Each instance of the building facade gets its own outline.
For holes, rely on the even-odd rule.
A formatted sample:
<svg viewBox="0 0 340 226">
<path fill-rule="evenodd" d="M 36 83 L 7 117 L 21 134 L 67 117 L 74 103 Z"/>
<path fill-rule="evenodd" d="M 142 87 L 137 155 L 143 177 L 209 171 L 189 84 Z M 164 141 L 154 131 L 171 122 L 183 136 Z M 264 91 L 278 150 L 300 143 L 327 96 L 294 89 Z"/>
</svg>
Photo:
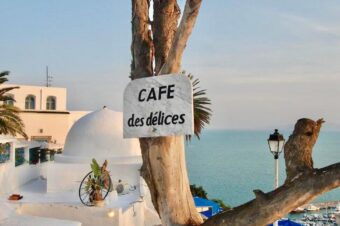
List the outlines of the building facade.
<svg viewBox="0 0 340 226">
<path fill-rule="evenodd" d="M 11 96 L 16 101 L 7 101 L 6 104 L 15 106 L 21 109 L 20 115 L 25 125 L 25 131 L 29 138 L 29 140 L 36 141 L 45 142 L 63 147 L 67 133 L 75 121 L 89 112 L 85 111 L 71 111 L 67 110 L 67 92 L 66 88 L 35 86 L 9 84 L 1 85 L 1 88 L 10 87 L 19 87 L 8 92 L 7 95 Z"/>
</svg>

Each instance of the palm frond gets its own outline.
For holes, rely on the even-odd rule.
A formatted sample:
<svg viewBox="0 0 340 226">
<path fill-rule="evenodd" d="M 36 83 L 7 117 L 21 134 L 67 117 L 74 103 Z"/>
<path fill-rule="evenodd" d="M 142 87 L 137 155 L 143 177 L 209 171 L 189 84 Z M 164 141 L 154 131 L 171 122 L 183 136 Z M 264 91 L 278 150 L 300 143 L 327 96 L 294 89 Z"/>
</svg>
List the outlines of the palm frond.
<svg viewBox="0 0 340 226">
<path fill-rule="evenodd" d="M 20 109 L 14 106 L 7 105 L 5 104 L 1 104 L 0 107 L 0 134 L 16 136 L 18 134 L 22 136 L 26 139 L 28 138 L 27 135 L 24 130 L 24 124 L 22 120 L 19 115 L 20 111 Z M 20 87 L 7 87 L 5 88 L 1 88 L 0 91 L 0 101 L 4 102 L 5 101 L 10 100 L 15 101 L 12 97 L 7 94 L 9 91 Z M 3 83 L 8 81 L 7 77 L 10 73 L 7 71 L 2 71 L 4 72 L 0 72 L 0 84 L 4 84 Z"/>
<path fill-rule="evenodd" d="M 194 123 L 194 133 L 197 138 L 200 139 L 200 135 L 203 129 L 206 125 L 210 123 L 211 115 L 212 115 L 212 111 L 209 106 L 210 104 L 211 106 L 211 100 L 206 96 L 207 94 L 205 89 L 201 89 L 199 86 L 200 80 L 198 79 L 194 79 L 193 75 L 189 73 L 187 76 L 191 80 L 193 89 L 193 101 Z M 186 140 L 189 141 L 191 140 L 191 135 L 186 135 Z M 185 71 L 183 71 L 182 74 L 185 75 Z"/>
<path fill-rule="evenodd" d="M 0 101 L 4 102 L 7 101 L 11 101 L 15 102 L 15 99 L 10 95 L 0 95 Z"/>
<path fill-rule="evenodd" d="M 1 72 L 0 73 L 0 84 L 2 84 L 8 81 L 9 80 L 5 77 L 8 76 L 10 72 L 8 71 L 3 71 Z"/>
<path fill-rule="evenodd" d="M 7 87 L 5 88 L 1 88 L 0 91 L 0 96 L 4 95 L 8 92 L 14 89 L 20 88 L 18 87 Z"/>
<path fill-rule="evenodd" d="M 97 162 L 96 159 L 92 158 L 94 159 L 92 159 L 91 168 L 95 177 L 99 177 L 100 176 L 101 168 Z"/>
</svg>

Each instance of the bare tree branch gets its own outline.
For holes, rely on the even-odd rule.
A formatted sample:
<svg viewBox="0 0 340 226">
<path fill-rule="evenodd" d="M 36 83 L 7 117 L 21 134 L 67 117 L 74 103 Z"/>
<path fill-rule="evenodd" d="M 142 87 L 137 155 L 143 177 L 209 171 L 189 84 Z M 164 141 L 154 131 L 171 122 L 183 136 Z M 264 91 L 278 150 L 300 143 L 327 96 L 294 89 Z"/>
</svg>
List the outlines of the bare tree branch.
<svg viewBox="0 0 340 226">
<path fill-rule="evenodd" d="M 182 58 L 183 53 L 190 35 L 194 26 L 198 15 L 202 0 L 187 0 L 185 6 L 182 18 L 174 39 L 166 62 L 161 69 L 159 74 L 178 73 L 180 70 L 180 66 Z"/>
<path fill-rule="evenodd" d="M 154 12 L 152 26 L 153 40 L 155 48 L 155 74 L 158 74 L 161 68 L 166 61 L 174 39 L 178 24 L 178 20 L 180 16 L 180 9 L 178 5 L 176 0 L 153 0 L 153 6 Z"/>
<path fill-rule="evenodd" d="M 149 12 L 150 0 L 132 0 L 132 34 L 131 53 L 132 57 L 131 68 L 131 79 L 134 79 L 153 75 L 153 69 L 152 65 L 153 59 L 153 44 L 151 36 L 151 32 L 149 28 Z"/>
<path fill-rule="evenodd" d="M 313 200 L 315 197 L 340 186 L 340 163 L 335 164 L 319 169 L 302 173 L 293 181 L 287 185 L 286 184 L 271 192 L 262 194 L 255 199 L 245 204 L 235 208 L 233 210 L 216 215 L 203 224 L 205 226 L 242 226 L 246 225 L 259 226 L 267 225 L 284 216 L 294 209 Z"/>
</svg>

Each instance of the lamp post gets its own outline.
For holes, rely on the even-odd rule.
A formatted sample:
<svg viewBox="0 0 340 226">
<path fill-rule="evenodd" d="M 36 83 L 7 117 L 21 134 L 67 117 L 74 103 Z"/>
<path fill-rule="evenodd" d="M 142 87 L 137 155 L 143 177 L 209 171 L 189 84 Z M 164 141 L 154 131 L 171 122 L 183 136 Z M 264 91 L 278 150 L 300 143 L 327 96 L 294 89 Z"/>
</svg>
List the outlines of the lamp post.
<svg viewBox="0 0 340 226">
<path fill-rule="evenodd" d="M 270 152 L 273 154 L 275 163 L 275 178 L 274 187 L 275 189 L 278 188 L 279 171 L 279 167 L 278 160 L 279 156 L 283 149 L 285 142 L 283 135 L 278 132 L 278 129 L 275 129 L 274 133 L 269 135 L 268 143 Z M 278 221 L 277 221 L 272 225 L 277 226 L 278 226 Z"/>
</svg>

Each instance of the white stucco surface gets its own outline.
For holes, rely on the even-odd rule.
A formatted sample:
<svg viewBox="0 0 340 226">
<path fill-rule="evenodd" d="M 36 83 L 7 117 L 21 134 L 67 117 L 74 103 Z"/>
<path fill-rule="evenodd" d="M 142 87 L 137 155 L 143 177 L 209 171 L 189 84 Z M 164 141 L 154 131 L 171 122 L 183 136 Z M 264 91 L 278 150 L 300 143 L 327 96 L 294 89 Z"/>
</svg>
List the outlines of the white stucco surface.
<svg viewBox="0 0 340 226">
<path fill-rule="evenodd" d="M 151 202 L 150 194 L 145 183 L 141 178 L 139 172 L 142 162 L 138 140 L 134 139 L 124 140 L 122 136 L 122 113 L 112 111 L 108 109 L 102 109 L 85 116 L 75 123 L 68 135 L 64 153 L 55 155 L 55 162 L 48 162 L 36 165 L 29 165 L 28 163 L 15 167 L 14 163 L 15 155 L 13 154 L 14 146 L 12 147 L 10 161 L 0 164 L 0 181 L 2 185 L 0 192 L 0 204 L 7 204 L 15 209 L 15 214 L 6 212 L 0 215 L 0 225 L 41 226 L 41 225 L 58 226 L 68 225 L 73 226 L 104 226 L 108 225 L 123 226 L 139 226 L 160 225 L 159 216 L 153 208 Z M 90 165 L 92 158 L 97 159 L 98 163 L 102 164 L 104 160 L 108 160 L 108 169 L 114 185 L 121 179 L 126 191 L 118 195 L 116 191 L 111 192 L 105 200 L 105 207 L 87 207 L 81 203 L 78 192 L 80 183 L 84 176 L 91 170 Z M 18 201 L 8 201 L 8 196 L 13 193 L 18 193 L 24 197 Z M 25 147 L 25 158 L 28 159 L 29 143 L 17 143 Z M 3 142 L 16 142 L 15 140 L 4 138 Z"/>
<path fill-rule="evenodd" d="M 15 193 L 15 192 L 19 187 L 28 182 L 39 177 L 40 173 L 40 166 L 30 165 L 27 164 L 27 163 L 20 166 L 16 167 L 11 166 L 11 163 L 5 163 L 0 165 L 0 181 L 1 185 L 0 194 L 6 194 Z"/>
<path fill-rule="evenodd" d="M 66 88 L 55 87 L 37 86 L 24 85 L 14 84 L 2 84 L 1 87 L 19 87 L 18 89 L 14 89 L 8 92 L 8 93 L 13 95 L 16 101 L 15 105 L 19 107 L 20 109 L 24 110 L 25 108 L 25 100 L 28 95 L 33 95 L 35 98 L 35 109 L 33 110 L 47 110 L 46 105 L 47 97 L 52 96 L 56 98 L 56 110 L 59 111 L 66 111 L 67 97 L 67 92 Z"/>
<path fill-rule="evenodd" d="M 18 191 L 24 198 L 18 201 L 8 201 L 6 197 L 0 195 L 0 207 L 5 206 L 9 211 L 0 216 L 0 225 L 4 225 L 39 226 L 42 224 L 34 224 L 34 222 L 44 222 L 46 226 L 55 226 L 74 225 L 91 226 L 143 226 L 160 225 L 159 217 L 154 209 L 149 207 L 151 201 L 149 196 L 141 197 L 138 190 L 132 191 L 128 194 L 106 198 L 105 207 L 87 207 L 81 204 L 77 195 L 72 192 L 68 192 L 46 193 L 46 180 L 39 179 L 22 186 Z M 33 224 L 21 224 L 22 221 Z M 62 224 L 66 222 L 71 224 Z"/>
<path fill-rule="evenodd" d="M 12 216 L 1 221 L 0 220 L 0 225 L 7 226 L 80 226 L 83 225 L 79 222 L 67 220 L 63 220 L 51 218 L 33 216 L 23 215 L 14 215 Z"/>
<path fill-rule="evenodd" d="M 0 143 L 9 143 L 11 148 L 10 149 L 10 157 L 9 161 L 0 164 L 0 182 L 1 186 L 0 191 L 0 195 L 3 194 L 15 193 L 16 190 L 21 186 L 32 180 L 37 178 L 41 175 L 41 171 L 42 167 L 45 167 L 48 163 L 44 163 L 35 165 L 31 165 L 27 162 L 29 158 L 29 149 L 35 147 L 39 147 L 40 145 L 39 143 L 35 142 L 20 141 L 12 137 L 6 136 L 0 136 Z M 15 148 L 24 148 L 26 162 L 19 166 L 15 166 Z"/>
<path fill-rule="evenodd" d="M 15 100 L 14 105 L 22 110 L 20 116 L 25 125 L 25 131 L 30 140 L 40 140 L 42 139 L 47 140 L 52 143 L 55 143 L 63 147 L 67 133 L 76 120 L 90 112 L 88 111 L 71 111 L 67 110 L 67 92 L 66 88 L 53 87 L 35 86 L 11 84 L 2 84 L 1 87 L 20 87 L 17 89 L 13 89 L 7 93 L 13 96 Z M 31 95 L 35 97 L 35 109 L 25 109 L 25 100 L 28 95 Z M 52 110 L 47 110 L 47 98 L 53 96 L 56 100 L 56 109 Z M 17 138 L 22 138 L 19 134 Z"/>
<path fill-rule="evenodd" d="M 68 157 L 85 158 L 90 159 L 94 158 L 98 159 L 103 158 L 128 157 L 135 156 L 140 156 L 140 149 L 138 141 L 134 139 L 123 140 L 123 117 L 121 112 L 116 112 L 106 108 L 104 108 L 88 114 L 78 120 L 71 128 L 67 136 L 63 154 L 64 155 L 56 157 L 56 162 L 61 161 L 62 156 Z"/>
</svg>

